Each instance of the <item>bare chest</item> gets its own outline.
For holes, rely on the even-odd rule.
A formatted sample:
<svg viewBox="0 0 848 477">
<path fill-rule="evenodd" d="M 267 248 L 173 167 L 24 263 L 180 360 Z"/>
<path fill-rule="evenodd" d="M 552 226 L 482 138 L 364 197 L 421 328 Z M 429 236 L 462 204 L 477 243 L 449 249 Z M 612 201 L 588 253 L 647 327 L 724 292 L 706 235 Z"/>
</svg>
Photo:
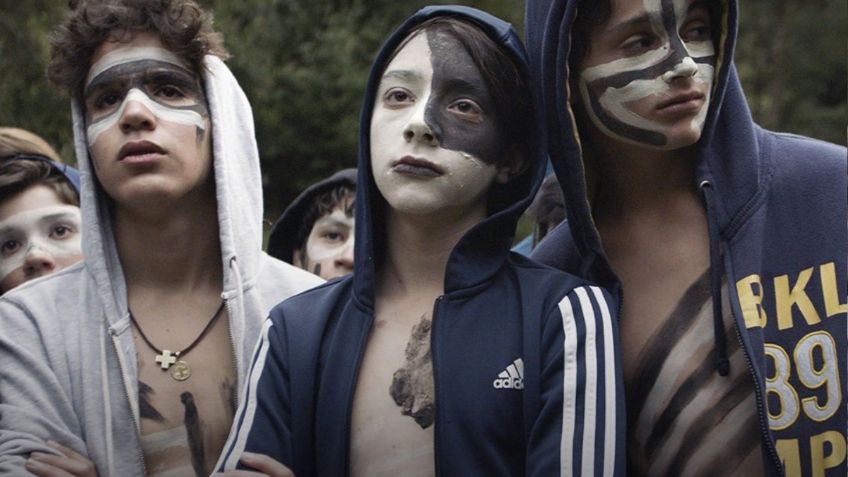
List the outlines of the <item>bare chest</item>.
<svg viewBox="0 0 848 477">
<path fill-rule="evenodd" d="M 351 476 L 407 475 L 412 476 L 434 476 L 433 433 L 435 414 L 435 400 L 430 342 L 431 318 L 430 313 L 413 313 L 409 316 L 402 317 L 377 314 L 360 368 L 353 404 L 350 452 L 351 458 Z"/>
<path fill-rule="evenodd" d="M 171 353 L 156 353 L 134 328 L 134 337 L 138 361 L 139 393 L 138 397 L 142 446 L 148 475 L 209 475 L 223 446 L 233 418 L 237 382 L 227 314 L 224 309 L 218 318 L 203 336 L 198 335 L 206 323 L 200 322 L 193 326 L 175 326 L 170 331 L 152 328 L 145 331 L 149 341 L 161 350 L 168 349 Z M 200 337 L 199 341 L 188 351 L 183 350 Z M 178 351 L 182 351 L 179 356 L 172 356 Z"/>
</svg>

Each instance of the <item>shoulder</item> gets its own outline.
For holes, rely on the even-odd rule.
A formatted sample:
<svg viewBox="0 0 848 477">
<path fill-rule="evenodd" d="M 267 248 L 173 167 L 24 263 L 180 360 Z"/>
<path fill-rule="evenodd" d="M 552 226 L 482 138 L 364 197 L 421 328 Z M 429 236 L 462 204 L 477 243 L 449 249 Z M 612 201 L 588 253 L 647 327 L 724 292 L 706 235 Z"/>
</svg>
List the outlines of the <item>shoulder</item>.
<svg viewBox="0 0 848 477">
<path fill-rule="evenodd" d="M 567 221 L 563 221 L 546 236 L 533 251 L 530 256 L 534 260 L 554 268 L 562 270 L 576 270 L 578 261 L 578 253 Z"/>
<path fill-rule="evenodd" d="M 845 147 L 819 140 L 794 134 L 760 130 L 762 139 L 765 143 L 767 152 L 778 167 L 777 174 L 786 173 L 800 173 L 806 175 L 816 175 L 823 177 L 828 174 L 840 172 L 844 176 L 848 162 L 848 154 Z"/>
</svg>

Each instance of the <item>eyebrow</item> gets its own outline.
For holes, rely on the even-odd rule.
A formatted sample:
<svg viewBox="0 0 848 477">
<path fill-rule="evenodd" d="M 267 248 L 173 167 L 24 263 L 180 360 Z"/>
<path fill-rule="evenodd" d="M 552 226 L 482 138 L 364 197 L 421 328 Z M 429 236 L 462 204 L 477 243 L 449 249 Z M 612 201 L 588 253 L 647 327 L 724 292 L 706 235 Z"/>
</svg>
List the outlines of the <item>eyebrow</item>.
<svg viewBox="0 0 848 477">
<path fill-rule="evenodd" d="M 642 24 L 650 24 L 651 19 L 651 15 L 646 12 L 639 15 L 623 21 L 607 29 L 606 35 L 615 35 L 631 29 Z"/>
<path fill-rule="evenodd" d="M 335 226 L 350 227 L 350 224 L 346 222 L 327 216 L 324 216 L 316 221 L 314 225 L 329 226 Z"/>
<path fill-rule="evenodd" d="M 409 70 L 392 70 L 387 72 L 383 75 L 382 79 L 392 78 L 396 78 L 401 80 L 410 81 L 419 80 L 423 77 L 421 74 L 415 71 Z"/>
<path fill-rule="evenodd" d="M 42 225 L 53 221 L 65 219 L 74 219 L 75 215 L 70 212 L 58 212 L 50 214 L 37 218 L 37 225 Z M 22 229 L 17 225 L 9 225 L 0 227 L 0 237 L 11 233 L 20 231 Z"/>
</svg>

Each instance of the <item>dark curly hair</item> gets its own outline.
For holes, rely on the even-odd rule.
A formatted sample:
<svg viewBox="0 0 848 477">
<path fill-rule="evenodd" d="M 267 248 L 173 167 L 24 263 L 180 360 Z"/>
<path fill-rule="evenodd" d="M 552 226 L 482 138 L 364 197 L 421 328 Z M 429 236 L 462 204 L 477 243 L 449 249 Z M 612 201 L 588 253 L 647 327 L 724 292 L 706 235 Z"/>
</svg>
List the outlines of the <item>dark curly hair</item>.
<svg viewBox="0 0 848 477">
<path fill-rule="evenodd" d="M 73 0 L 69 2 L 71 10 L 62 25 L 50 34 L 51 58 L 47 71 L 49 80 L 79 99 L 82 93 L 83 83 L 91 65 L 91 57 L 99 46 L 109 40 L 120 40 L 135 32 L 141 31 L 158 34 L 165 46 L 192 67 L 197 74 L 201 71 L 203 57 L 208 53 L 227 59 L 229 55 L 224 47 L 222 35 L 213 29 L 211 13 L 205 12 L 194 0 Z"/>
</svg>

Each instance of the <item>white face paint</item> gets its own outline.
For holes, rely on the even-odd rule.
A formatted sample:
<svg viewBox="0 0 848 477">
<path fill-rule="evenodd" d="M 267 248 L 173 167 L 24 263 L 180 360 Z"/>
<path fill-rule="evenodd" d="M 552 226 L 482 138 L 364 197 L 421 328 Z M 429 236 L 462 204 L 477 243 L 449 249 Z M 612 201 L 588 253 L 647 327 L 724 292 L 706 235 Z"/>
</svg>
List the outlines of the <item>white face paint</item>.
<svg viewBox="0 0 848 477">
<path fill-rule="evenodd" d="M 355 220 L 353 216 L 352 202 L 353 198 L 352 196 L 334 208 L 332 212 L 321 217 L 315 221 L 306 242 L 306 248 L 305 253 L 296 249 L 293 254 L 293 263 L 297 266 L 309 271 L 327 280 L 348 274 L 353 271 L 353 250 L 355 231 Z"/>
<path fill-rule="evenodd" d="M 196 127 L 199 135 L 206 127 L 205 118 L 208 114 L 202 90 L 188 67 L 170 51 L 157 47 L 128 45 L 116 49 L 106 54 L 91 67 L 84 89 L 88 124 L 87 137 L 89 146 L 93 146 L 102 133 L 117 125 L 129 103 L 135 101 L 145 105 L 158 119 Z"/>
<path fill-rule="evenodd" d="M 0 278 L 3 290 L 7 290 L 31 279 L 57 271 L 82 259 L 81 244 L 81 217 L 79 208 L 71 205 L 54 205 L 21 211 L 0 221 Z"/>
<path fill-rule="evenodd" d="M 410 39 L 388 65 L 379 85 L 370 124 L 371 165 L 378 189 L 394 210 L 411 214 L 430 214 L 438 211 L 482 209 L 484 214 L 488 190 L 498 175 L 499 169 L 471 152 L 492 150 L 490 131 L 495 121 L 493 113 L 480 106 L 492 102 L 487 92 L 477 87 L 473 93 L 464 94 L 443 86 L 459 76 L 468 84 L 482 84 L 482 77 L 466 52 L 460 48 L 451 55 L 445 52 L 442 38 L 428 38 L 429 32 L 421 32 Z M 434 59 L 431 44 L 440 48 L 440 57 Z"/>
<path fill-rule="evenodd" d="M 605 26 L 592 36 L 592 47 L 583 63 L 591 65 L 580 71 L 579 87 L 584 106 L 594 125 L 607 135 L 625 142 L 666 149 L 673 149 L 694 143 L 700 136 L 708 109 L 714 73 L 714 48 L 709 29 L 709 14 L 704 6 L 689 10 L 690 0 L 643 0 L 640 10 L 625 11 L 620 2 L 615 4 L 611 17 Z M 603 34 L 612 40 L 599 39 Z"/>
</svg>

